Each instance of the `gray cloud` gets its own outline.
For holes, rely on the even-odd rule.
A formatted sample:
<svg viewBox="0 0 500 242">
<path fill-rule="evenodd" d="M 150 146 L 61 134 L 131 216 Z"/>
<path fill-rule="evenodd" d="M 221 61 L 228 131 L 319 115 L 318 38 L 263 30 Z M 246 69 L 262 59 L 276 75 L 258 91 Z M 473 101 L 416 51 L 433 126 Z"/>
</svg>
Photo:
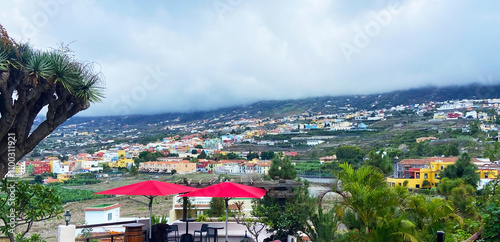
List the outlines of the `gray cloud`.
<svg viewBox="0 0 500 242">
<path fill-rule="evenodd" d="M 500 24 L 499 4 L 495 1 L 472 2 L 466 1 L 432 1 L 418 0 L 355 2 L 318 0 L 314 1 L 274 1 L 270 2 L 217 0 L 212 2 L 166 3 L 155 1 L 147 4 L 131 1 L 84 1 L 50 0 L 41 2 L 59 4 L 51 10 L 37 2 L 28 0 L 12 1 L 0 0 L 2 8 L 7 10 L 0 14 L 0 21 L 16 39 L 28 40 L 37 47 L 44 48 L 56 46 L 60 42 L 70 43 L 79 59 L 98 62 L 106 78 L 106 98 L 103 103 L 94 105 L 81 115 L 136 114 L 199 110 L 249 103 L 260 100 L 283 99 L 325 95 L 366 94 L 429 85 L 445 85 L 481 82 L 495 83 L 500 75 L 500 46 L 496 43 L 500 36 L 498 28 Z M 35 34 L 26 34 L 26 25 L 37 25 L 36 17 L 47 15 L 46 21 L 38 26 Z"/>
</svg>

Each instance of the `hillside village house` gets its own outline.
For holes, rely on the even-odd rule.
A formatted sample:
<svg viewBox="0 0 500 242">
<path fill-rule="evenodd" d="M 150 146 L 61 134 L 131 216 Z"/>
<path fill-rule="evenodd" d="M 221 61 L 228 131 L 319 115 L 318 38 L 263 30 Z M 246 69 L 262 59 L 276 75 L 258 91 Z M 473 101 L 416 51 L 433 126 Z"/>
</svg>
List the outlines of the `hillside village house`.
<svg viewBox="0 0 500 242">
<path fill-rule="evenodd" d="M 171 173 L 174 169 L 177 173 L 181 174 L 185 174 L 192 173 L 196 172 L 196 163 L 192 163 L 186 160 L 183 160 L 179 161 L 152 161 L 141 163 L 140 162 L 139 169 L 140 171 L 149 172 L 167 173 Z"/>
<path fill-rule="evenodd" d="M 337 159 L 336 155 L 331 155 L 333 156 L 327 156 L 319 158 L 321 164 L 324 163 L 329 163 L 337 160 Z"/>
<path fill-rule="evenodd" d="M 407 188 L 417 188 L 415 189 L 434 187 L 438 184 L 440 180 L 439 173 L 449 165 L 453 164 L 457 161 L 458 157 L 429 157 L 431 158 L 419 159 L 406 159 L 396 164 L 394 175 L 386 179 L 390 186 L 402 186 L 407 181 Z M 500 170 L 500 166 L 489 161 L 489 160 L 475 158 L 471 161 L 479 167 L 477 171 L 480 175 L 480 179 L 489 179 L 496 178 L 499 174 Z M 423 184 L 426 179 L 429 183 L 429 187 L 423 187 Z"/>
</svg>

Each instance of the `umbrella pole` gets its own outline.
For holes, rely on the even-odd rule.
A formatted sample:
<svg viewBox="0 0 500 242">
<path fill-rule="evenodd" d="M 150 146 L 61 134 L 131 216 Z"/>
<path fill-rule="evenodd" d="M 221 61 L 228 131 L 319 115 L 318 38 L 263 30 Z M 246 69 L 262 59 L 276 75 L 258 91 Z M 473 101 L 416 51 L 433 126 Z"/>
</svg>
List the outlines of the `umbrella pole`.
<svg viewBox="0 0 500 242">
<path fill-rule="evenodd" d="M 152 225 L 151 227 L 152 220 L 151 222 L 152 218 L 152 208 L 153 196 L 150 197 L 149 208 L 149 216 L 150 214 L 149 219 L 149 239 L 151 239 L 152 235 Z"/>
<path fill-rule="evenodd" d="M 228 242 L 228 204 L 229 198 L 225 198 L 226 212 L 226 221 L 225 236 L 225 241 Z"/>
</svg>

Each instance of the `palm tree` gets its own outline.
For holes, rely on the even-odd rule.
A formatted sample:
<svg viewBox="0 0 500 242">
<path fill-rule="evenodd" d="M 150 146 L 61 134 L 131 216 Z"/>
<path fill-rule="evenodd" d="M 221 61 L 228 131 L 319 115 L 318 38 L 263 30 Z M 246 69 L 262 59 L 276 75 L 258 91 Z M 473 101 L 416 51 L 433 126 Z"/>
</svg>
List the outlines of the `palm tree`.
<svg viewBox="0 0 500 242">
<path fill-rule="evenodd" d="M 44 51 L 36 50 L 28 44 L 20 44 L 11 39 L 4 28 L 0 25 L 0 142 L 0 177 L 4 177 L 8 169 L 8 140 L 15 138 L 15 162 L 31 151 L 43 139 L 62 123 L 77 113 L 88 108 L 91 103 L 99 102 L 104 96 L 103 78 L 101 73 L 94 70 L 92 63 L 82 63 L 75 60 L 69 49 L 65 46 L 55 50 Z M 46 119 L 33 130 L 32 129 L 35 119 L 43 108 L 47 109 Z"/>
<path fill-rule="evenodd" d="M 454 208 L 452 203 L 442 198 L 433 198 L 419 194 L 420 195 L 414 195 L 409 198 L 404 206 L 408 217 L 414 222 L 419 232 L 420 237 L 422 241 L 434 241 L 436 233 L 441 230 L 446 232 L 446 225 L 451 223 L 454 225 L 462 225 L 463 223 L 462 218 L 457 213 L 457 209 Z"/>
<path fill-rule="evenodd" d="M 335 212 L 335 209 L 331 209 L 325 213 L 321 207 L 318 207 L 317 213 L 312 215 L 310 219 L 311 224 L 308 223 L 305 231 L 312 240 L 316 242 L 328 242 L 333 241 L 336 236 L 337 228 L 339 224 L 339 219 Z"/>
<path fill-rule="evenodd" d="M 409 196 L 405 187 L 390 188 L 385 181 L 384 175 L 377 169 L 371 166 L 364 166 L 355 171 L 349 164 L 345 163 L 339 166 L 343 169 L 337 173 L 338 181 L 331 189 L 342 197 L 336 210 L 337 215 L 341 218 L 341 222 L 350 229 L 349 234 L 351 240 L 359 239 L 363 241 L 381 241 L 385 240 L 398 241 L 398 237 L 402 241 L 417 241 L 416 236 L 415 225 L 405 217 L 404 209 L 401 205 L 405 203 Z"/>
</svg>

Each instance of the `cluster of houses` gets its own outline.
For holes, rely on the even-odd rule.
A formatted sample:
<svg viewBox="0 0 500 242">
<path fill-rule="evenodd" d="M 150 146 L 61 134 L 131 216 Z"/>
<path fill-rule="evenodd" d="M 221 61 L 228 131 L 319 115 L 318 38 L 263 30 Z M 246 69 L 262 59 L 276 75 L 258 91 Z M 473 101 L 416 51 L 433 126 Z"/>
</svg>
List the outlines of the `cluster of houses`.
<svg viewBox="0 0 500 242">
<path fill-rule="evenodd" d="M 169 137 L 165 138 L 160 141 L 153 142 L 146 145 L 136 144 L 118 144 L 113 147 L 106 150 L 101 150 L 92 154 L 84 153 L 76 155 L 68 155 L 67 159 L 61 160 L 64 156 L 56 156 L 46 157 L 41 160 L 25 160 L 18 162 L 15 169 L 11 171 L 16 176 L 33 175 L 37 175 L 45 173 L 66 174 L 71 174 L 85 172 L 101 172 L 106 164 L 111 168 L 125 168 L 130 169 L 134 164 L 134 158 L 137 158 L 141 152 L 148 151 L 152 153 L 159 152 L 163 156 L 146 162 L 141 162 L 138 168 L 140 172 L 169 173 L 175 172 L 181 174 L 200 172 L 220 173 L 229 174 L 243 174 L 252 173 L 267 174 L 270 165 L 270 161 L 261 161 L 257 159 L 250 161 L 242 160 L 249 152 L 234 152 L 241 160 L 220 160 L 220 161 L 201 159 L 196 163 L 189 162 L 191 159 L 196 158 L 202 153 L 209 155 L 219 154 L 222 155 L 227 155 L 228 151 L 220 151 L 224 146 L 228 146 L 243 140 L 234 135 L 226 135 L 220 138 L 212 139 L 202 139 L 199 134 L 192 134 L 192 135 Z M 285 152 L 285 155 L 293 156 L 297 155 L 297 152 Z M 59 182 L 67 179 L 67 176 L 60 176 Z"/>
<path fill-rule="evenodd" d="M 394 161 L 394 171 L 392 176 L 388 177 L 387 181 L 390 186 L 405 186 L 412 189 L 427 188 L 435 187 L 440 181 L 439 173 L 444 170 L 448 166 L 454 164 L 458 159 L 458 157 L 428 157 L 430 158 L 416 159 L 405 159 L 398 162 L 397 157 Z M 500 173 L 500 165 L 491 161 L 487 158 L 473 158 L 472 161 L 478 168 L 477 172 L 480 176 L 480 180 L 479 189 L 481 187 L 492 179 L 496 178 Z"/>
</svg>

